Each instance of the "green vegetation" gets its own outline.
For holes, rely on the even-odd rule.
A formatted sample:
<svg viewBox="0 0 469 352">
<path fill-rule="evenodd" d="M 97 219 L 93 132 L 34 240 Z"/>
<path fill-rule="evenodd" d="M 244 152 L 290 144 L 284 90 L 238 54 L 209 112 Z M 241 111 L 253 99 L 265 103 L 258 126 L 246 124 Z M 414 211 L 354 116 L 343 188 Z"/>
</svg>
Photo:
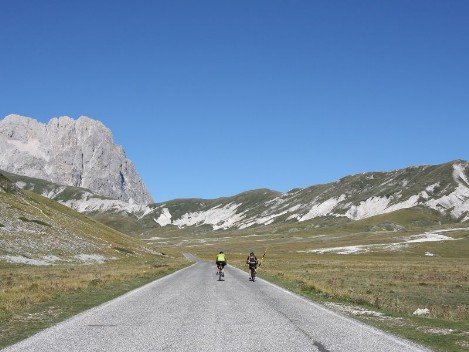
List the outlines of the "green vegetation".
<svg viewBox="0 0 469 352">
<path fill-rule="evenodd" d="M 22 216 L 18 218 L 21 220 L 27 222 L 32 222 L 45 226 L 52 227 L 51 225 L 43 221 L 39 220 L 34 220 L 36 219 L 30 220 Z"/>
<path fill-rule="evenodd" d="M 115 247 L 114 248 L 114 249 L 122 253 L 131 255 L 135 253 L 133 251 L 126 248 L 121 247 L 117 246 Z"/>
</svg>

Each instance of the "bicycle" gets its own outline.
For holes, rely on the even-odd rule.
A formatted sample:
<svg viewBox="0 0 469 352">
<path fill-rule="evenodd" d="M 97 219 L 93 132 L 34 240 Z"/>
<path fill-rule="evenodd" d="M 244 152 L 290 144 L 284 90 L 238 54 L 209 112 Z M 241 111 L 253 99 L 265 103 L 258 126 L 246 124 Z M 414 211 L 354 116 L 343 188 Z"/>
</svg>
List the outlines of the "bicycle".
<svg viewBox="0 0 469 352">
<path fill-rule="evenodd" d="M 217 273 L 218 277 L 218 281 L 225 281 L 221 279 L 223 278 L 221 277 L 224 277 L 223 266 L 221 265 L 217 265 L 218 270 Z"/>
<path fill-rule="evenodd" d="M 250 272 L 250 281 L 254 282 L 256 277 L 256 266 L 251 266 L 250 264 L 249 268 Z"/>
</svg>

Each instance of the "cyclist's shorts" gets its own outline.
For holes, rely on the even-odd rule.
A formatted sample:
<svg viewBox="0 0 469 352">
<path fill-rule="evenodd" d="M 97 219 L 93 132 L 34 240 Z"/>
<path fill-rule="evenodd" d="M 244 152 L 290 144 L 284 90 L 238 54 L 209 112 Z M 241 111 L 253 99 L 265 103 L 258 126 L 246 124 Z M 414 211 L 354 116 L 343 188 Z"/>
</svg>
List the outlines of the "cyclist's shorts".
<svg viewBox="0 0 469 352">
<path fill-rule="evenodd" d="M 218 266 L 222 266 L 223 268 L 226 264 L 226 262 L 222 261 L 217 261 L 216 264 Z"/>
</svg>

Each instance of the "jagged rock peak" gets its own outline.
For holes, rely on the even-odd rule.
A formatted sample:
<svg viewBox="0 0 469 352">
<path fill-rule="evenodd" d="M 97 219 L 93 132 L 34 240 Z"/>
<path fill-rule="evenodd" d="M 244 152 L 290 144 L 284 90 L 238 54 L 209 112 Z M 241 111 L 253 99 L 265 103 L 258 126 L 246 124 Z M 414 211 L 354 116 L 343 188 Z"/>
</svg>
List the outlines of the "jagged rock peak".
<svg viewBox="0 0 469 352">
<path fill-rule="evenodd" d="M 76 120 L 66 116 L 52 118 L 46 125 L 34 119 L 18 115 L 7 115 L 0 123 L 0 150 L 2 157 L 0 161 L 0 169 L 17 174 L 44 179 L 56 183 L 72 186 L 87 188 L 100 195 L 132 203 L 147 204 L 152 202 L 152 198 L 132 163 L 126 156 L 122 147 L 114 142 L 112 132 L 101 122 L 82 115 Z"/>
</svg>

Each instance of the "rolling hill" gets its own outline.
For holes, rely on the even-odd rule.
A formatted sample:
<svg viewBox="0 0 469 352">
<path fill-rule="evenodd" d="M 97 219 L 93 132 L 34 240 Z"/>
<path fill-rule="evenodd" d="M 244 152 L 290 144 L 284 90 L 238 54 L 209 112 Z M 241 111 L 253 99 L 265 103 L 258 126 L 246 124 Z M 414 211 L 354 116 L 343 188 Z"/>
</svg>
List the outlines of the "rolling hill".
<svg viewBox="0 0 469 352">
<path fill-rule="evenodd" d="M 91 218 L 57 202 L 32 192 L 21 190 L 6 177 L 0 173 L 0 260 L 15 263 L 22 263 L 36 265 L 51 265 L 55 263 L 98 263 L 133 256 L 161 255 L 156 248 L 137 239 L 121 233 Z"/>
</svg>

